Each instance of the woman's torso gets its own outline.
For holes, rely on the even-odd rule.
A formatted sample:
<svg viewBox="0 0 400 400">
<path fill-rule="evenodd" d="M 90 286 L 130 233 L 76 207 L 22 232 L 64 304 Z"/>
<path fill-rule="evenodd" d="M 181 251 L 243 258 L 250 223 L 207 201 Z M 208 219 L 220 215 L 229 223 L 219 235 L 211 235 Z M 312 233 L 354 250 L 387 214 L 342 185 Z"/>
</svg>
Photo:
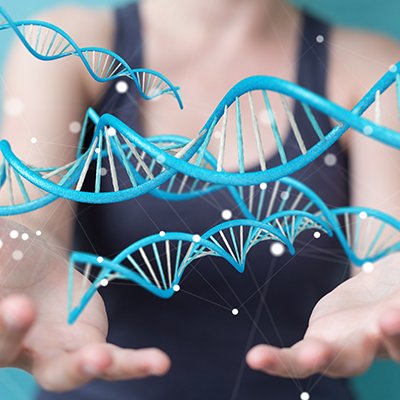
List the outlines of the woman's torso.
<svg viewBox="0 0 400 400">
<path fill-rule="evenodd" d="M 350 399 L 346 381 L 316 377 L 303 381 L 294 381 L 271 377 L 249 369 L 244 361 L 247 350 L 256 343 L 265 342 L 281 346 L 291 345 L 303 336 L 312 308 L 321 297 L 336 286 L 347 276 L 348 270 L 339 246 L 335 239 L 323 237 L 317 243 L 313 242 L 295 257 L 286 254 L 279 258 L 271 256 L 268 244 L 256 246 L 249 255 L 245 274 L 239 274 L 223 260 L 205 258 L 191 268 L 182 284 L 182 291 L 169 300 L 158 299 L 137 286 L 119 283 L 111 284 L 102 291 L 110 319 L 109 341 L 125 347 L 160 347 L 171 356 L 173 363 L 172 371 L 165 377 L 118 383 L 95 382 L 73 393 L 64 395 L 42 394 L 42 399 L 161 399 L 231 399 L 297 399 L 302 391 L 310 391 L 313 399 Z M 148 195 L 122 203 L 106 205 L 79 205 L 76 235 L 76 248 L 110 257 L 137 240 L 160 231 L 179 231 L 199 233 L 222 221 L 221 210 L 236 208 L 225 190 L 196 199 L 178 203 L 163 201 Z M 317 35 L 329 36 L 329 27 L 309 17 L 305 17 L 298 53 L 297 83 L 324 96 L 326 83 L 327 47 L 314 41 Z M 326 165 L 322 156 L 294 176 L 316 190 L 330 206 L 343 206 L 349 203 L 347 181 L 347 158 L 338 142 L 328 151 L 336 156 L 337 163 L 333 166 Z M 130 62 L 132 68 L 143 66 L 143 44 L 137 7 L 132 5 L 117 12 L 116 51 Z M 110 86 L 97 111 L 114 114 L 140 133 L 143 126 L 143 115 L 138 112 L 136 98 L 118 93 Z M 286 141 L 287 149 L 294 149 L 296 145 L 293 133 L 288 130 Z M 329 129 L 329 120 L 321 116 L 320 123 Z M 233 307 L 241 310 L 236 317 L 231 314 Z M 303 242 L 310 241 L 311 234 L 302 237 Z M 130 94 L 135 90 L 130 82 Z M 337 253 L 331 258 L 325 254 Z"/>
</svg>

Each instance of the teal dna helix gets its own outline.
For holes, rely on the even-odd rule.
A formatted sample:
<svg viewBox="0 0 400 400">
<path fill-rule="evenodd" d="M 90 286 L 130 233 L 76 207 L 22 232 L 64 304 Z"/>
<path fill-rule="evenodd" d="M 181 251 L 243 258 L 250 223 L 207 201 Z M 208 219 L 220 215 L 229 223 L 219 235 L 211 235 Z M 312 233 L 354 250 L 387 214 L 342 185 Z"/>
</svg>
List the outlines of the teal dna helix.
<svg viewBox="0 0 400 400">
<path fill-rule="evenodd" d="M 276 78 L 265 76 L 247 78 L 233 87 L 219 104 L 198 134 L 192 139 L 174 135 L 161 135 L 149 138 L 145 138 L 117 118 L 109 114 L 99 116 L 93 109 L 89 109 L 85 119 L 75 160 L 66 165 L 46 169 L 27 165 L 15 155 L 7 141 L 0 141 L 0 151 L 3 156 L 0 180 L 8 192 L 9 203 L 0 206 L 0 216 L 32 211 L 60 197 L 80 202 L 93 203 L 109 203 L 127 200 L 154 191 L 155 195 L 170 199 L 175 198 L 181 199 L 193 197 L 210 190 L 215 190 L 215 186 L 247 186 L 276 181 L 303 168 L 325 152 L 347 131 L 351 129 L 396 148 L 400 148 L 400 133 L 379 125 L 361 116 L 373 104 L 377 109 L 376 115 L 380 114 L 378 98 L 389 88 L 394 88 L 400 105 L 400 62 L 384 75 L 350 112 L 345 109 L 295 84 Z M 278 126 L 271 100 L 274 95 L 280 100 L 298 145 L 297 153 L 290 160 Z M 309 122 L 307 129 L 315 131 L 315 142 L 308 149 L 290 106 L 290 102 L 303 111 Z M 272 135 L 280 161 L 277 165 L 266 165 L 264 154 L 263 138 L 268 132 Z M 245 167 L 247 141 L 258 151 L 258 166 Z M 323 132 L 318 122 L 317 113 L 325 114 L 338 123 L 328 132 Z M 236 143 L 237 152 L 225 158 L 226 144 L 229 139 Z M 215 141 L 215 137 L 219 140 L 217 156 L 213 157 L 209 149 L 211 140 Z M 227 158 L 236 161 L 235 172 L 227 170 L 224 163 Z M 111 190 L 104 190 L 102 182 L 110 177 L 112 181 Z M 251 120 L 251 131 L 245 134 L 243 120 Z M 83 143 L 86 135 L 92 138 L 88 148 L 84 150 Z M 101 172 L 106 163 L 110 172 L 106 178 Z M 267 119 L 266 126 L 261 126 L 258 119 L 260 115 Z M 88 120 L 96 124 L 93 131 L 88 132 Z M 255 113 L 256 95 L 261 111 Z M 193 186 L 185 185 L 188 180 L 194 180 Z M 87 172 L 92 168 L 96 169 L 94 175 Z M 37 190 L 34 200 L 29 194 Z M 230 112 L 234 118 L 232 122 L 228 116 Z M 129 184 L 119 184 L 128 180 Z"/>
<path fill-rule="evenodd" d="M 127 62 L 117 54 L 104 48 L 94 47 L 89 47 L 81 48 L 76 43 L 68 34 L 58 27 L 52 24 L 42 21 L 32 20 L 14 21 L 7 13 L 4 9 L 0 7 L 0 31 L 5 30 L 13 30 L 21 42 L 32 55 L 42 61 L 52 61 L 71 56 L 79 57 L 93 79 L 99 82 L 108 82 L 125 77 L 133 81 L 140 94 L 144 99 L 149 100 L 154 99 L 164 94 L 170 94 L 175 97 L 180 107 L 183 107 L 181 98 L 179 92 L 179 88 L 174 86 L 168 79 L 156 71 L 145 69 L 131 69 Z"/>
<path fill-rule="evenodd" d="M 317 240 L 322 233 L 336 237 L 350 261 L 356 266 L 370 266 L 389 254 L 400 251 L 400 222 L 392 217 L 379 211 L 367 208 L 349 207 L 330 209 L 317 194 L 303 184 L 291 178 L 284 178 L 274 183 L 248 187 L 241 191 L 234 187 L 229 188 L 244 217 L 220 223 L 201 235 L 180 232 L 160 233 L 142 239 L 128 247 L 111 260 L 93 254 L 77 252 L 71 254 L 69 266 L 69 322 L 73 323 L 84 309 L 97 289 L 116 279 L 127 280 L 142 287 L 160 298 L 169 298 L 178 290 L 184 271 L 193 261 L 203 257 L 222 257 L 239 272 L 243 272 L 246 264 L 246 256 L 252 248 L 262 242 L 271 241 L 286 247 L 290 254 L 295 255 L 295 241 L 305 231 L 314 230 L 314 236 Z M 74 273 L 76 268 L 83 272 L 83 283 L 77 291 Z"/>
<path fill-rule="evenodd" d="M 128 200 L 148 193 L 166 200 L 183 201 L 219 190 L 228 190 L 244 217 L 224 222 L 201 234 L 178 232 L 161 232 L 136 242 L 112 259 L 85 253 L 73 253 L 70 258 L 69 275 L 69 321 L 73 324 L 99 287 L 114 279 L 126 279 L 143 287 L 159 297 L 169 298 L 178 290 L 184 271 L 194 260 L 204 257 L 222 257 L 239 272 L 244 272 L 247 253 L 256 245 L 265 241 L 279 243 L 295 255 L 295 240 L 304 232 L 311 229 L 336 237 L 350 261 L 359 266 L 374 262 L 400 249 L 400 222 L 386 214 L 373 209 L 352 207 L 330 209 L 319 196 L 303 184 L 289 177 L 324 153 L 350 129 L 400 150 L 400 133 L 381 125 L 379 117 L 382 113 L 380 98 L 389 90 L 394 90 L 400 116 L 400 62 L 388 69 L 351 111 L 295 84 L 271 76 L 254 76 L 242 80 L 227 93 L 195 136 L 162 135 L 145 138 L 111 114 L 98 115 L 93 109 L 89 109 L 84 120 L 75 159 L 68 164 L 49 168 L 28 165 L 14 153 L 8 141 L 0 140 L 0 150 L 3 159 L 0 168 L 0 189 L 6 191 L 5 204 L 0 204 L 0 216 L 27 213 L 45 206 L 59 198 L 88 203 L 112 203 Z M 132 80 L 144 100 L 152 100 L 164 94 L 172 94 L 182 109 L 178 88 L 158 72 L 145 69 L 132 69 L 118 54 L 96 47 L 80 48 L 69 35 L 54 25 L 39 21 L 14 21 L 0 8 L 0 30 L 12 30 L 32 55 L 43 61 L 50 61 L 72 56 L 79 57 L 93 79 L 105 83 L 127 78 Z M 287 149 L 277 111 L 278 106 L 282 109 L 298 147 L 294 154 Z M 274 145 L 279 161 L 277 165 L 267 165 L 264 154 L 268 134 Z M 325 133 L 317 120 L 322 113 L 334 121 L 333 128 Z M 83 271 L 81 291 L 76 289 L 74 271 L 77 266 Z M 257 165 L 247 166 L 249 147 L 257 150 Z M 304 139 L 303 128 L 315 132 L 314 141 L 310 144 Z M 302 112 L 309 124 L 300 128 L 295 116 Z M 367 120 L 363 115 L 374 105 L 376 121 Z M 232 155 L 227 149 L 232 142 L 236 150 Z M 212 143 L 218 143 L 215 157 L 212 150 Z"/>
<path fill-rule="evenodd" d="M 225 185 L 245 186 L 274 181 L 301 169 L 322 154 L 350 128 L 394 147 L 400 148 L 400 134 L 363 118 L 359 116 L 374 103 L 377 97 L 390 87 L 395 86 L 398 99 L 400 103 L 400 63 L 388 71 L 363 98 L 351 112 L 340 107 L 294 84 L 273 77 L 254 77 L 246 79 L 235 86 L 224 98 L 212 114 L 198 135 L 193 139 L 170 135 L 162 135 L 150 138 L 143 137 L 114 116 L 107 114 L 100 116 L 90 108 L 85 119 L 75 161 L 65 166 L 44 169 L 26 165 L 13 153 L 8 141 L 0 141 L 0 150 L 4 157 L 1 180 L 8 188 L 14 180 L 14 187 L 23 194 L 18 204 L 9 194 L 10 204 L 0 206 L 0 215 L 7 215 L 31 211 L 59 197 L 81 202 L 96 203 L 110 203 L 130 199 L 155 190 L 157 195 L 170 199 L 175 197 L 186 198 L 214 189 L 215 185 Z M 292 159 L 288 160 L 271 105 L 269 91 L 279 95 L 286 112 L 299 147 L 299 154 Z M 257 92 L 262 98 L 281 163 L 267 168 L 264 160 L 261 131 L 254 108 L 254 99 Z M 246 171 L 244 161 L 245 157 L 242 124 L 245 115 L 239 110 L 243 95 L 247 96 L 249 103 L 248 109 L 259 157 L 259 171 Z M 228 111 L 234 105 L 234 139 L 237 143 L 237 164 L 239 172 L 224 171 L 224 156 L 227 137 Z M 310 122 L 310 128 L 315 130 L 316 143 L 308 150 L 294 116 L 288 106 L 289 102 L 298 102 Z M 315 110 L 326 114 L 339 122 L 328 134 L 322 131 L 314 114 Z M 110 167 L 113 191 L 102 192 L 101 175 L 104 159 Z M 89 168 L 94 162 L 96 170 L 92 192 L 82 190 Z M 218 131 L 220 135 L 218 157 L 214 158 L 207 149 L 211 139 Z M 89 119 L 96 124 L 88 150 L 83 151 L 83 141 L 86 135 Z M 40 190 L 40 197 L 31 201 L 25 185 L 32 185 Z M 121 187 L 118 182 L 121 173 L 129 177 L 130 187 Z M 189 191 L 184 183 L 189 177 L 196 180 Z M 181 181 L 181 185 L 177 188 L 176 181 Z"/>
<path fill-rule="evenodd" d="M 0 169 L 0 182 L 2 190 L 7 190 L 8 204 L 0 204 L 0 215 L 10 215 L 32 211 L 45 205 L 59 197 L 81 202 L 94 203 L 109 203 L 127 200 L 149 192 L 157 196 L 171 200 L 182 200 L 201 195 L 224 186 L 246 187 L 275 181 L 291 174 L 307 165 L 322 154 L 350 128 L 371 138 L 400 149 L 400 133 L 363 118 L 364 112 L 374 104 L 377 116 L 381 114 L 379 98 L 390 88 L 395 89 L 400 116 L 400 62 L 388 69 L 351 111 L 345 109 L 295 84 L 270 76 L 253 76 L 238 83 L 227 93 L 210 116 L 199 133 L 192 139 L 174 135 L 161 135 L 149 138 L 145 138 L 111 114 L 98 115 L 92 108 L 87 111 L 75 160 L 66 165 L 47 168 L 28 165 L 15 155 L 7 140 L 0 140 L 0 149 L 3 159 Z M 123 77 L 131 78 L 144 98 L 151 99 L 164 93 L 173 94 L 181 106 L 181 100 L 177 88 L 155 71 L 145 70 L 132 70 L 122 58 L 110 51 L 98 48 L 79 48 L 69 35 L 54 25 L 39 21 L 13 21 L 1 7 L 0 30 L 12 29 L 29 51 L 39 59 L 49 61 L 71 56 L 79 57 L 95 80 L 106 82 Z M 274 96 L 279 100 L 298 144 L 298 153 L 289 159 L 275 113 L 276 104 L 270 99 Z M 309 126 L 305 128 L 315 131 L 315 141 L 308 149 L 293 111 L 293 107 L 303 111 L 309 122 Z M 280 161 L 279 165 L 266 165 L 264 154 L 263 135 L 272 134 Z M 225 168 L 226 145 L 230 138 L 236 143 L 237 152 L 229 159 L 236 158 L 236 170 L 232 172 Z M 259 166 L 246 167 L 246 141 L 257 150 Z M 317 113 L 327 114 L 337 124 L 328 132 L 323 132 L 318 122 Z M 218 137 L 219 143 L 216 158 L 209 149 L 211 140 Z M 111 190 L 103 190 L 105 179 L 111 179 Z M 86 135 L 92 137 L 88 149 L 83 148 Z M 245 119 L 251 120 L 250 131 L 245 135 Z M 156 87 L 148 76 L 160 80 Z M 105 178 L 103 172 L 105 163 L 109 170 Z M 93 131 L 89 127 L 89 120 L 95 124 Z M 91 168 L 95 170 L 94 174 L 88 173 Z M 263 125 L 260 121 L 261 116 L 265 120 Z"/>
</svg>

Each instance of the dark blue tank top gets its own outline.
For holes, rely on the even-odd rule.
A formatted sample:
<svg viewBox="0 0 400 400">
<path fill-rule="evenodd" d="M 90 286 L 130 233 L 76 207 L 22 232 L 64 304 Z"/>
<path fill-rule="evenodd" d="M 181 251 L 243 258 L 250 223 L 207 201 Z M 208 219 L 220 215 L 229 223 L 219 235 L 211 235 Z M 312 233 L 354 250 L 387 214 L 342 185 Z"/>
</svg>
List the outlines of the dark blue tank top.
<svg viewBox="0 0 400 400">
<path fill-rule="evenodd" d="M 348 400 L 352 398 L 346 381 L 317 376 L 304 380 L 281 379 L 250 370 L 245 363 L 246 352 L 254 345 L 263 342 L 288 347 L 303 337 L 311 311 L 318 300 L 348 277 L 349 266 L 338 242 L 333 238 L 323 237 L 304 246 L 311 238 L 311 233 L 305 233 L 297 244 L 298 252 L 295 258 L 285 254 L 278 258 L 271 256 L 268 243 L 258 245 L 250 252 L 245 273 L 240 275 L 224 261 L 216 258 L 204 258 L 187 270 L 180 292 L 169 300 L 159 299 L 141 288 L 125 282 L 112 283 L 102 291 L 110 321 L 109 341 L 124 347 L 160 347 L 172 357 L 173 367 L 166 377 L 124 382 L 95 382 L 68 394 L 40 393 L 40 399 L 99 400 L 288 400 L 298 400 L 302 391 L 309 391 L 313 400 Z M 221 210 L 236 208 L 225 190 L 201 198 L 178 203 L 163 201 L 149 195 L 121 203 L 109 205 L 79 205 L 75 249 L 97 253 L 110 258 L 135 241 L 162 230 L 200 233 L 221 222 Z M 324 96 L 328 61 L 328 25 L 304 15 L 302 33 L 299 37 L 297 83 Z M 346 155 L 338 142 L 328 151 L 336 156 L 337 162 L 333 167 L 325 164 L 323 155 L 294 176 L 316 190 L 329 206 L 345 206 L 349 204 Z M 115 50 L 130 63 L 131 67 L 142 67 L 142 44 L 138 5 L 130 5 L 116 11 L 117 27 Z M 131 96 L 117 93 L 112 84 L 100 104 L 97 111 L 114 114 L 137 131 L 141 132 L 139 114 Z M 285 147 L 289 153 L 298 149 L 293 132 L 290 132 Z M 324 116 L 318 115 L 319 122 L 326 133 L 330 128 L 330 121 Z M 304 137 L 308 148 L 313 138 L 312 132 Z M 321 44 L 316 41 L 317 35 L 323 35 L 326 41 Z M 296 111 L 296 119 L 301 126 L 303 116 Z M 236 307 L 241 311 L 235 317 L 230 311 Z M 131 88 L 130 93 L 136 92 L 131 82 L 127 81 Z"/>
</svg>

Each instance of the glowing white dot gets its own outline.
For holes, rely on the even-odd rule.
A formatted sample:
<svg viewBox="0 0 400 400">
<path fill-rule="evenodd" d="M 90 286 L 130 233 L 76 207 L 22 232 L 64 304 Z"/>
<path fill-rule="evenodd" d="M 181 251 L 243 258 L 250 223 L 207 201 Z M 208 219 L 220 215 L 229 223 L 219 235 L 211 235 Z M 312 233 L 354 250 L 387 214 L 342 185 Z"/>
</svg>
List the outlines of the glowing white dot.
<svg viewBox="0 0 400 400">
<path fill-rule="evenodd" d="M 319 239 L 321 237 L 321 233 L 319 231 L 315 231 L 313 235 L 315 239 Z"/>
<path fill-rule="evenodd" d="M 194 234 L 192 240 L 193 238 L 193 241 L 197 243 L 200 242 L 201 238 L 200 235 L 196 234 Z"/>
<path fill-rule="evenodd" d="M 233 308 L 235 309 L 232 309 L 232 314 L 236 316 L 237 314 L 238 316 L 239 310 L 237 308 Z"/>
<path fill-rule="evenodd" d="M 14 239 L 18 238 L 19 234 L 20 233 L 16 230 L 11 230 L 9 235 L 11 239 Z"/>
<path fill-rule="evenodd" d="M 32 137 L 30 140 L 32 144 L 36 144 L 37 142 L 37 138 L 36 137 Z"/>
<path fill-rule="evenodd" d="M 300 395 L 300 400 L 310 400 L 310 394 L 307 392 L 302 392 Z"/>
<path fill-rule="evenodd" d="M 74 134 L 76 134 L 80 133 L 82 128 L 81 123 L 77 121 L 74 121 L 69 124 L 69 131 Z"/>
<path fill-rule="evenodd" d="M 115 128 L 113 127 L 109 127 L 107 130 L 107 135 L 110 136 L 115 136 L 117 132 Z"/>
<path fill-rule="evenodd" d="M 100 174 L 101 176 L 105 176 L 107 173 L 107 169 L 103 167 L 100 169 Z"/>
<path fill-rule="evenodd" d="M 259 185 L 259 186 L 261 190 L 266 190 L 267 188 L 267 183 L 264 183 L 264 182 Z"/>
<path fill-rule="evenodd" d="M 0 250 L 3 246 L 3 242 L 0 238 Z"/>
<path fill-rule="evenodd" d="M 285 251 L 285 248 L 283 244 L 279 242 L 273 242 L 270 247 L 270 251 L 273 256 L 279 257 L 283 255 Z"/>
<path fill-rule="evenodd" d="M 281 192 L 280 196 L 282 200 L 287 200 L 289 197 L 289 193 L 286 191 L 282 191 L 284 192 Z"/>
<path fill-rule="evenodd" d="M 222 134 L 220 130 L 216 130 L 215 132 L 214 130 L 213 137 L 218 140 L 221 138 L 221 134 Z"/>
<path fill-rule="evenodd" d="M 361 211 L 359 214 L 360 219 L 366 219 L 368 216 L 366 212 L 365 211 Z"/>
<path fill-rule="evenodd" d="M 95 151 L 96 154 L 98 154 L 102 151 L 101 150 L 100 148 L 96 148 Z"/>
<path fill-rule="evenodd" d="M 159 234 L 162 238 L 163 237 L 166 235 L 165 231 L 160 231 Z"/>
<path fill-rule="evenodd" d="M 41 236 L 42 232 L 39 230 L 37 230 L 36 233 L 37 236 Z"/>
<path fill-rule="evenodd" d="M 6 114 L 12 117 L 17 117 L 21 115 L 23 113 L 24 109 L 24 105 L 21 100 L 15 98 L 11 98 L 6 100 L 5 101 L 4 106 L 4 110 Z"/>
<path fill-rule="evenodd" d="M 29 234 L 27 233 L 22 233 L 21 238 L 21 239 L 25 241 L 29 239 Z"/>
<path fill-rule="evenodd" d="M 224 220 L 230 220 L 232 218 L 232 214 L 231 210 L 227 209 L 226 209 L 222 211 L 221 215 Z"/>
<path fill-rule="evenodd" d="M 17 261 L 21 260 L 23 257 L 23 252 L 19 250 L 15 250 L 12 254 L 12 258 Z"/>
<path fill-rule="evenodd" d="M 389 70 L 390 72 L 395 73 L 396 73 L 398 69 L 396 65 L 392 64 L 391 66 L 390 64 Z"/>
<path fill-rule="evenodd" d="M 116 91 L 121 94 L 125 93 L 129 90 L 129 86 L 127 82 L 120 80 L 122 81 L 118 81 L 115 86 Z"/>
<path fill-rule="evenodd" d="M 369 262 L 365 262 L 362 266 L 363 271 L 367 273 L 369 273 L 373 271 L 374 270 L 374 266 L 373 263 Z"/>
<path fill-rule="evenodd" d="M 363 133 L 366 135 L 371 135 L 373 133 L 373 129 L 372 126 L 368 125 L 363 128 Z"/>
<path fill-rule="evenodd" d="M 98 263 L 102 263 L 104 260 L 104 258 L 100 256 L 98 258 L 97 256 L 97 261 Z"/>
<path fill-rule="evenodd" d="M 323 35 L 317 35 L 316 38 L 317 43 L 323 43 L 325 39 Z"/>
<path fill-rule="evenodd" d="M 330 167 L 335 166 L 337 162 L 337 158 L 335 154 L 329 153 L 325 155 L 324 160 L 325 164 Z"/>
<path fill-rule="evenodd" d="M 173 289 L 176 293 L 177 292 L 180 290 L 180 286 L 177 284 L 176 283 L 173 287 Z"/>
<path fill-rule="evenodd" d="M 268 112 L 265 108 L 264 110 L 260 111 L 259 116 L 258 114 L 258 119 L 261 124 L 262 125 L 266 126 L 270 126 L 270 120 Z"/>
<path fill-rule="evenodd" d="M 157 162 L 162 164 L 163 163 L 167 160 L 166 159 L 164 155 L 158 155 L 156 158 L 156 160 Z"/>
<path fill-rule="evenodd" d="M 103 287 L 106 287 L 109 283 L 109 281 L 105 278 L 100 281 L 100 285 Z"/>
</svg>

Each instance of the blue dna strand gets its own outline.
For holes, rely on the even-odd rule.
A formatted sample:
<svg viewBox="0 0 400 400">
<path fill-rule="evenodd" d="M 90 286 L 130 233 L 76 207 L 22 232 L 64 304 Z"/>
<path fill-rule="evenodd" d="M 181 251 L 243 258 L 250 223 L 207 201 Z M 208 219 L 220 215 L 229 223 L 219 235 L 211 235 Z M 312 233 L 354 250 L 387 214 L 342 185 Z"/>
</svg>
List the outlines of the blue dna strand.
<svg viewBox="0 0 400 400">
<path fill-rule="evenodd" d="M 368 208 L 348 207 L 329 209 L 320 197 L 305 185 L 291 178 L 285 178 L 273 183 L 247 187 L 241 191 L 233 187 L 229 188 L 245 218 L 232 220 L 218 224 L 201 235 L 178 232 L 167 233 L 163 232 L 142 239 L 128 247 L 111 260 L 92 254 L 77 252 L 71 254 L 69 265 L 68 311 L 70 324 L 77 319 L 99 287 L 105 286 L 114 279 L 123 279 L 128 280 L 162 298 L 169 298 L 177 291 L 184 272 L 193 261 L 206 256 L 223 258 L 239 272 L 243 272 L 246 264 L 246 256 L 253 247 L 261 242 L 272 241 L 286 247 L 291 255 L 295 254 L 295 241 L 306 230 L 315 230 L 314 237 L 318 238 L 322 232 L 330 236 L 335 235 L 350 261 L 357 266 L 371 265 L 389 254 L 400 251 L 400 221 L 382 212 Z M 74 271 L 77 267 L 83 273 L 82 284 L 77 289 Z"/>
<path fill-rule="evenodd" d="M 277 78 L 262 76 L 248 78 L 235 85 L 222 100 L 199 133 L 193 139 L 174 135 L 162 135 L 146 139 L 111 114 L 98 115 L 92 108 L 87 112 L 75 161 L 63 166 L 43 169 L 39 167 L 27 165 L 15 155 L 7 141 L 0 141 L 0 151 L 4 157 L 0 172 L 0 182 L 3 188 L 8 191 L 8 204 L 0 205 L 0 215 L 9 215 L 32 211 L 60 197 L 80 202 L 93 203 L 109 203 L 127 200 L 150 192 L 156 196 L 171 200 L 182 200 L 200 195 L 224 186 L 248 186 L 275 181 L 291 174 L 307 165 L 326 151 L 350 128 L 374 139 L 400 149 L 400 133 L 363 118 L 362 114 L 374 104 L 378 122 L 382 113 L 380 98 L 388 88 L 396 90 L 400 116 L 400 62 L 390 68 L 351 111 L 345 109 L 297 85 Z M 299 149 L 286 149 L 275 116 L 280 101 Z M 267 120 L 263 130 L 272 135 L 280 161 L 277 165 L 266 165 L 261 127 L 260 116 Z M 289 104 L 296 104 L 296 109 L 304 112 L 309 122 L 305 129 L 312 129 L 315 133 L 315 143 L 308 149 L 295 116 Z M 329 132 L 323 132 L 318 122 L 317 113 L 323 113 L 338 122 Z M 246 168 L 246 148 L 257 149 L 258 165 Z M 230 140 L 237 152 L 226 157 L 225 152 Z M 235 172 L 230 172 L 225 165 L 226 158 L 231 162 L 236 160 Z M 213 157 L 210 142 L 216 142 L 214 136 L 218 138 L 217 155 Z M 84 139 L 90 134 L 91 140 L 88 149 L 83 147 Z M 89 120 L 95 124 L 94 132 L 88 132 Z M 250 126 L 250 131 L 246 135 L 243 129 Z M 256 113 L 256 104 L 262 108 Z M 274 95 L 277 101 L 272 103 Z"/>
<path fill-rule="evenodd" d="M 7 13 L 4 9 L 0 7 L 0 30 L 13 30 L 22 43 L 33 56 L 43 61 L 51 61 L 71 56 L 75 56 L 79 57 L 90 74 L 92 78 L 99 82 L 107 82 L 124 77 L 132 80 L 143 98 L 147 100 L 154 99 L 164 94 L 170 94 L 175 97 L 180 107 L 183 107 L 178 87 L 174 86 L 166 77 L 156 71 L 142 68 L 138 69 L 131 69 L 127 62 L 117 54 L 104 48 L 94 47 L 90 47 L 80 48 L 76 43 L 68 34 L 58 27 L 52 24 L 42 21 L 32 20 L 14 21 Z"/>
</svg>

